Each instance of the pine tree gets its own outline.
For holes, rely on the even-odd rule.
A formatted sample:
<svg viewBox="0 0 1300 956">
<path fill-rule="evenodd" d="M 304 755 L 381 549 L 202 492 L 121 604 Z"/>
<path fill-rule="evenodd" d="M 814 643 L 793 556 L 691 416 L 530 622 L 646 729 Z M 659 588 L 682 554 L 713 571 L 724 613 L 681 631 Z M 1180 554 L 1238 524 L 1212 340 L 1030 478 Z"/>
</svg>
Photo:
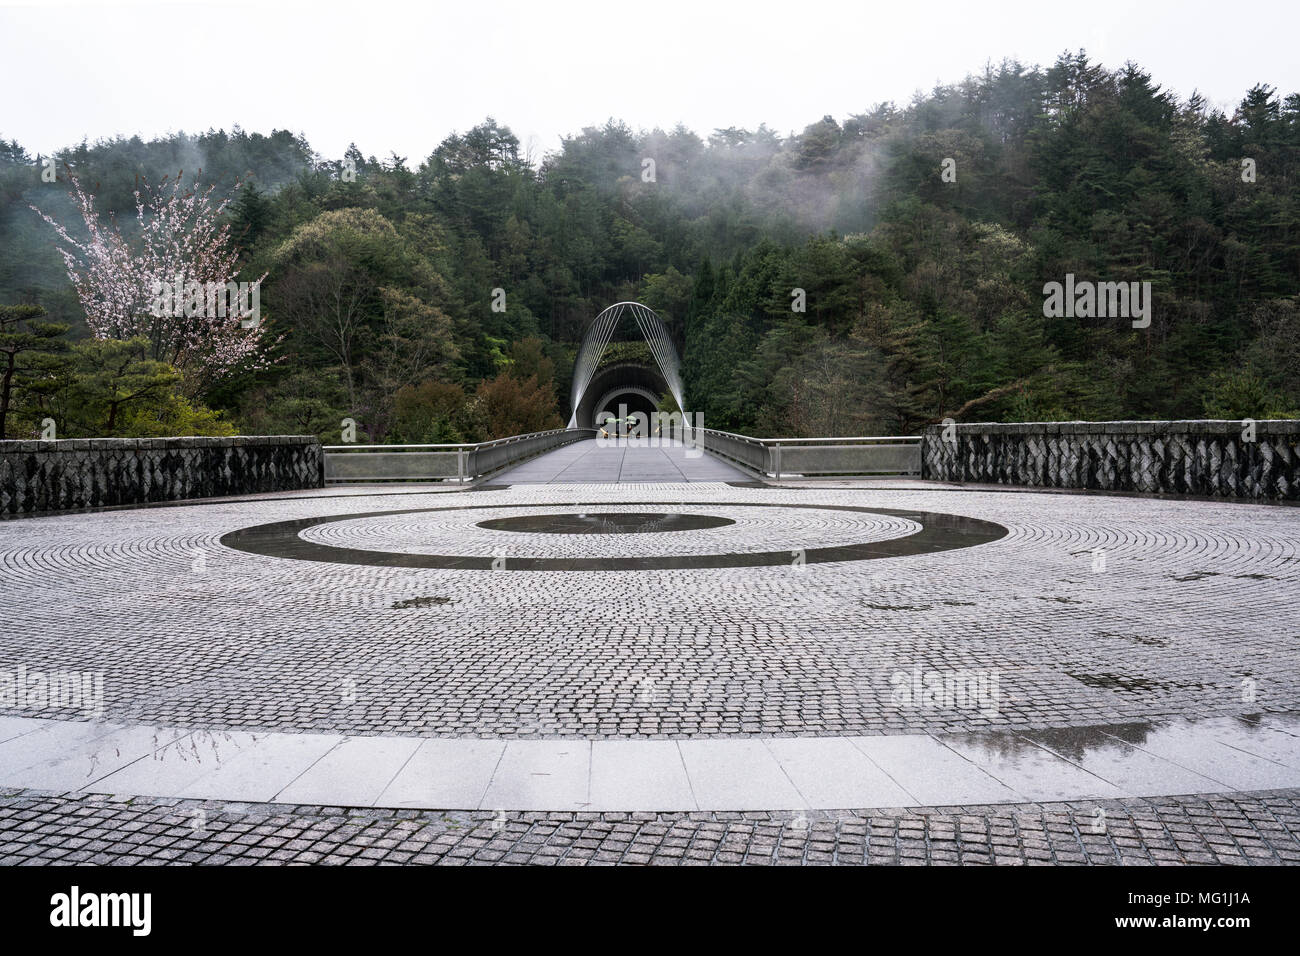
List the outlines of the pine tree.
<svg viewBox="0 0 1300 956">
<path fill-rule="evenodd" d="M 68 330 L 68 325 L 38 320 L 47 313 L 43 307 L 36 305 L 18 305 L 14 306 L 0 306 L 0 440 L 8 438 L 9 418 L 16 391 L 48 374 L 57 362 L 59 354 L 67 350 L 68 344 L 62 337 Z"/>
</svg>

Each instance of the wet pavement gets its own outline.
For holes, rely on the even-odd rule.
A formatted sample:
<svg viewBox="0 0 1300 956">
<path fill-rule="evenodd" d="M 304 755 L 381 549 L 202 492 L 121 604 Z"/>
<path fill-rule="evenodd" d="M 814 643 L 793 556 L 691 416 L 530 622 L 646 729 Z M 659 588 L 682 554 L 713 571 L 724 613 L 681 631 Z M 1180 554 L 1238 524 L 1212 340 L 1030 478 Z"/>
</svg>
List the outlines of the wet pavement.
<svg viewBox="0 0 1300 956">
<path fill-rule="evenodd" d="M 1300 608 L 1300 554 L 1291 509 L 902 488 L 775 489 L 680 483 L 671 485 L 514 486 L 452 493 L 295 497 L 28 519 L 6 523 L 0 542 L 0 668 L 102 673 L 104 718 L 128 724 L 349 735 L 624 738 L 831 736 L 1040 730 L 1300 710 L 1300 649 L 1286 625 Z M 583 523 L 583 514 L 725 518 L 732 523 L 697 530 L 583 534 L 495 530 L 480 523 L 504 518 Z M 0 715 L 79 720 L 80 708 L 8 706 L 0 695 Z M 293 560 L 284 547 L 329 560 Z"/>
<path fill-rule="evenodd" d="M 1038 862 L 1294 862 L 1294 794 L 1300 791 L 1300 650 L 1290 625 L 1300 607 L 1300 549 L 1292 510 L 1257 505 L 962 490 L 915 482 L 767 487 L 740 480 L 618 484 L 506 484 L 468 489 L 338 489 L 6 522 L 0 543 L 0 777 L 0 859 L 187 859 L 406 859 L 667 862 L 681 858 L 678 835 L 707 862 L 732 862 L 728 841 L 743 841 L 745 862 L 848 860 Z M 235 821 L 209 840 L 175 835 L 174 808 L 224 815 L 236 803 L 260 819 L 252 836 Z M 102 678 L 97 702 L 12 690 L 17 672 Z M 1123 835 L 1086 832 L 1082 821 L 1137 806 L 1144 809 Z M 442 850 L 394 850 L 415 818 Z M 358 814 L 385 835 L 373 846 L 351 831 Z M 350 833 L 334 849 L 289 833 Z M 485 820 L 503 820 L 500 834 L 481 839 Z M 601 860 L 578 853 L 596 840 Z M 1038 830 L 1016 829 L 1023 812 Z"/>
<path fill-rule="evenodd" d="M 698 448 L 688 447 L 678 442 L 654 439 L 642 444 L 613 439 L 576 442 L 553 451 L 494 476 L 493 482 L 513 484 L 584 483 L 617 482 L 621 483 L 721 481 L 744 480 L 747 476 L 739 469 Z"/>
<path fill-rule="evenodd" d="M 775 866 L 838 865 L 1182 866 L 1187 865 L 1294 865 L 1300 862 L 1300 789 L 1264 793 L 987 806 L 818 812 L 676 813 L 475 813 L 240 803 L 0 791 L 0 865 L 560 865 L 718 865 Z"/>
<path fill-rule="evenodd" d="M 1011 733 L 667 740 L 500 740 L 195 731 L 106 723 L 0 718 L 0 785 L 26 789 L 370 807 L 473 810 L 638 811 L 820 810 L 1098 799 L 1300 788 L 1300 714 L 1268 714 L 1234 719 L 1177 720 Z"/>
</svg>

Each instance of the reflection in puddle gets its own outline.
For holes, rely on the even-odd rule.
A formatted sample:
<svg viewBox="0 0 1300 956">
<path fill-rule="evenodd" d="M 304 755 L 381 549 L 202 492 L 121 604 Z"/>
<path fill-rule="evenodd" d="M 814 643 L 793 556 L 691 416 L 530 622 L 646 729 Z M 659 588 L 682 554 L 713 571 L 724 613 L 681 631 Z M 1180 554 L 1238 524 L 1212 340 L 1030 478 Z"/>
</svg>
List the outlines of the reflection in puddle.
<svg viewBox="0 0 1300 956">
<path fill-rule="evenodd" d="M 497 518 L 478 522 L 477 526 L 488 530 L 558 534 L 598 534 L 657 533 L 711 529 L 736 524 L 733 519 L 714 515 L 671 513 L 628 513 L 545 514 Z"/>
<path fill-rule="evenodd" d="M 1162 681 L 1150 678 L 1132 676 L 1108 672 L 1095 674 L 1066 671 L 1066 675 L 1088 686 L 1104 689 L 1138 693 L 1175 690 L 1205 690 L 1205 684 L 1197 682 Z"/>
</svg>

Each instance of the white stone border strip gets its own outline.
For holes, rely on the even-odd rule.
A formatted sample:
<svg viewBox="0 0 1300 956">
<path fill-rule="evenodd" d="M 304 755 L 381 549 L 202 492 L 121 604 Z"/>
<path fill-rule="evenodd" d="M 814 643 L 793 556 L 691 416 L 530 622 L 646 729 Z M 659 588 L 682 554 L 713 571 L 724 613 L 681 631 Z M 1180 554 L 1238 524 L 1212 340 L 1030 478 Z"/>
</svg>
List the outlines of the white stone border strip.
<svg viewBox="0 0 1300 956">
<path fill-rule="evenodd" d="M 421 738 L 194 730 L 0 716 L 0 786 L 50 791 L 339 806 L 465 810 L 550 811 L 706 811 L 862 809 L 1083 800 L 1300 788 L 1300 715 L 1267 715 L 1253 722 L 1223 717 L 1116 727 L 970 734 L 655 740 Z"/>
</svg>

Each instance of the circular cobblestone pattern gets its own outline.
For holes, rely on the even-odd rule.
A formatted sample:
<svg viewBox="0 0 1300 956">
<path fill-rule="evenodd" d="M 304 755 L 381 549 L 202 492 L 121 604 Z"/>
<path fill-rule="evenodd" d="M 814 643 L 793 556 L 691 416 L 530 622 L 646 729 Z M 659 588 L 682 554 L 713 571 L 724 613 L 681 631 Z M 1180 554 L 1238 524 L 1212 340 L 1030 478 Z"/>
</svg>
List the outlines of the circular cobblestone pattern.
<svg viewBox="0 0 1300 956">
<path fill-rule="evenodd" d="M 785 541 L 785 546 L 775 551 L 754 549 L 748 535 L 700 536 L 694 552 L 663 553 L 658 538 L 636 548 L 620 542 L 609 545 L 604 555 L 594 557 L 588 543 L 558 545 L 544 527 L 559 522 L 567 535 L 575 526 L 586 530 L 596 526 L 581 509 L 592 506 L 590 502 L 572 504 L 572 515 L 528 514 L 498 520 L 512 525 L 504 528 L 491 521 L 474 523 L 476 530 L 542 531 L 528 540 L 532 550 L 507 554 L 500 538 L 475 538 L 470 528 L 458 527 L 450 537 L 422 527 L 420 545 L 401 551 L 386 550 L 390 541 L 404 538 L 396 526 L 419 520 L 420 511 L 435 511 L 434 522 L 446 521 L 445 512 L 499 509 L 496 504 L 374 513 L 361 519 L 387 519 L 376 536 L 373 524 L 369 529 L 373 546 L 357 548 L 349 531 L 358 517 L 346 514 L 306 520 L 283 521 L 242 529 L 221 537 L 222 545 L 255 554 L 290 559 L 391 567 L 532 571 L 626 571 L 765 566 L 867 560 L 974 546 L 1002 538 L 1007 529 L 992 522 L 955 515 L 920 512 L 885 511 L 879 514 L 907 530 L 829 547 L 790 546 L 790 534 L 780 532 L 780 512 L 839 511 L 871 514 L 870 509 L 841 505 L 775 504 L 729 501 L 718 503 L 733 510 L 764 508 L 769 512 L 747 530 L 765 529 L 763 541 Z M 600 516 L 650 533 L 649 520 L 662 521 L 670 516 L 627 511 Z M 305 534 L 323 525 L 345 524 L 340 545 L 329 544 Z M 707 528 L 720 526 L 715 515 L 677 515 L 672 517 Z M 454 554 L 428 553 L 429 538 L 440 538 Z M 701 553 L 699 548 L 728 548 L 723 553 Z M 483 553 L 461 553 L 468 546 Z M 860 518 L 849 527 L 864 525 Z M 784 524 L 793 524 L 787 514 Z"/>
<path fill-rule="evenodd" d="M 310 495 L 17 520 L 0 523 L 0 668 L 102 673 L 106 719 L 221 728 L 444 736 L 678 737 L 876 734 L 1094 725 L 1176 715 L 1195 717 L 1300 709 L 1300 542 L 1294 509 L 1259 505 L 909 487 L 785 489 L 643 484 L 635 486 L 532 486 L 451 494 L 362 496 Z M 483 528 L 485 518 L 594 513 L 713 514 L 735 523 L 687 533 L 580 534 Z M 288 521 L 303 544 L 371 556 L 370 564 L 288 559 L 224 546 L 230 535 Z M 1005 527 L 1004 536 L 972 547 L 899 552 L 898 543 L 923 539 L 932 513 Z M 996 677 L 995 707 L 961 699 L 922 702 L 897 692 L 916 675 Z M 580 562 L 782 554 L 779 564 L 586 570 Z M 817 560 L 819 550 L 893 547 L 873 560 Z M 472 567 L 406 566 L 394 559 L 472 557 Z M 0 704 L 0 713 L 78 719 L 77 708 L 30 710 Z M 509 574 L 522 555 L 561 561 L 555 569 Z M 505 573 L 488 573 L 494 555 L 504 556 Z"/>
</svg>

